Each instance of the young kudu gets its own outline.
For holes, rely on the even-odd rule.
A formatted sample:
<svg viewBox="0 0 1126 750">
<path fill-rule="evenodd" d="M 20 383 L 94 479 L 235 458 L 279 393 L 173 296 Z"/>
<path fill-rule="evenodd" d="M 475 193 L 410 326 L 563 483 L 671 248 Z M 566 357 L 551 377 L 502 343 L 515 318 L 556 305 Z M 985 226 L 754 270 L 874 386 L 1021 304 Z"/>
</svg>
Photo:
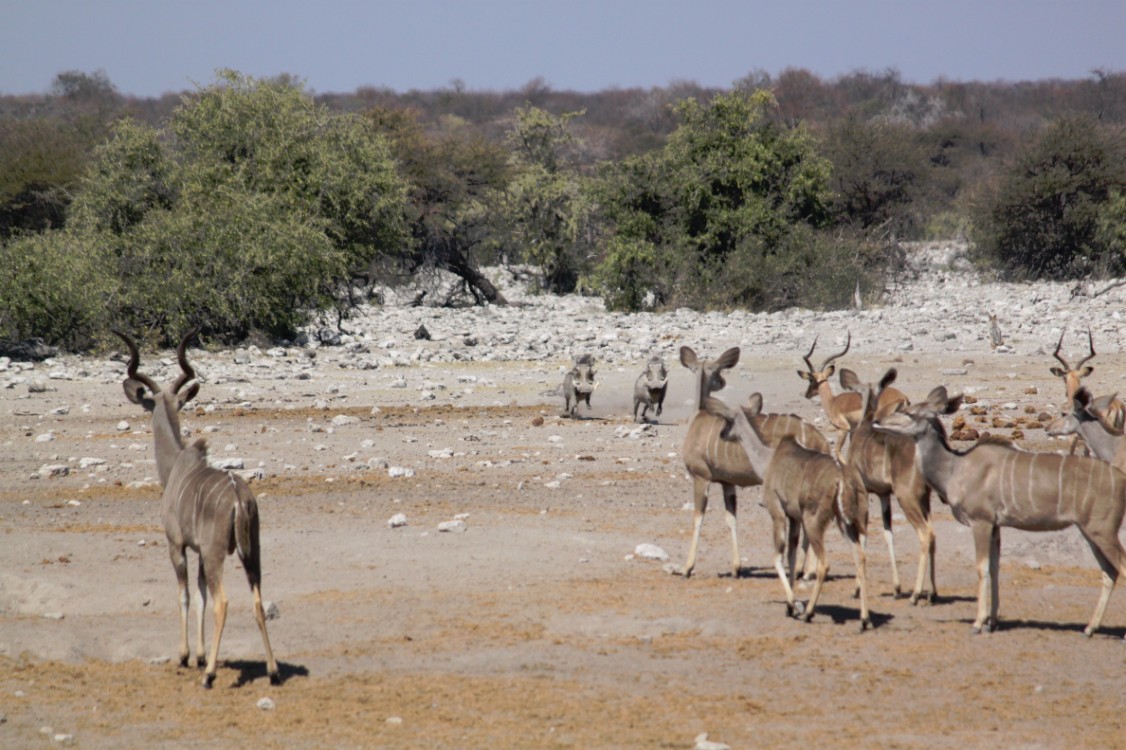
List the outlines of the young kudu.
<svg viewBox="0 0 1126 750">
<path fill-rule="evenodd" d="M 1100 459 L 1109 463 L 1121 471 L 1126 472 L 1126 435 L 1121 428 L 1112 424 L 1107 416 L 1110 404 L 1117 400 L 1115 394 L 1094 399 L 1086 387 L 1080 387 L 1071 401 L 1071 413 L 1052 422 L 1047 429 L 1047 434 L 1058 437 L 1067 435 L 1080 436 L 1092 453 Z"/>
<path fill-rule="evenodd" d="M 851 334 L 849 331 L 845 348 L 840 352 L 827 357 L 817 369 L 810 359 L 818 342 L 816 336 L 809 352 L 802 357 L 808 367 L 806 371 L 798 370 L 797 375 L 808 383 L 805 398 L 812 399 L 815 395 L 820 397 L 822 407 L 832 426 L 838 430 L 835 445 L 835 453 L 838 459 L 843 462 L 843 443 L 845 438 L 862 416 L 863 404 L 860 394 L 850 391 L 834 394 L 829 382 L 836 369 L 833 362 L 848 352 L 851 344 Z M 893 388 L 889 388 L 880 397 L 877 414 L 881 415 L 892 411 L 901 403 L 905 404 L 909 401 L 904 394 Z"/>
<path fill-rule="evenodd" d="M 911 438 L 879 431 L 873 428 L 873 422 L 877 419 L 880 396 L 896 378 L 896 369 L 891 369 L 884 376 L 875 392 L 869 390 L 861 417 L 850 433 L 847 464 L 858 471 L 867 490 L 879 497 L 885 539 L 889 551 L 895 596 L 901 596 L 901 585 L 896 563 L 892 531 L 892 517 L 891 494 L 895 496 L 906 517 L 915 530 L 919 540 L 919 557 L 915 582 L 910 599 L 914 605 L 922 598 L 932 603 L 937 596 L 935 573 L 935 535 L 931 521 L 930 490 L 916 462 L 916 444 Z M 859 396 L 860 381 L 850 370 L 841 370 L 842 383 Z M 923 590 L 929 570 L 930 592 Z"/>
<path fill-rule="evenodd" d="M 201 601 L 198 617 L 197 664 L 202 664 L 204 652 L 204 612 L 209 592 L 213 602 L 215 625 L 202 683 L 208 689 L 215 679 L 219 646 L 227 614 L 227 599 L 221 579 L 226 557 L 237 550 L 252 592 L 257 624 L 264 644 L 269 678 L 272 684 L 280 684 L 279 670 L 270 647 L 260 589 L 261 578 L 258 507 L 252 492 L 240 476 L 207 465 L 205 441 L 199 439 L 189 446 L 182 445 L 178 413 L 200 390 L 184 349 L 198 331 L 193 331 L 183 338 L 176 352 L 181 373 L 170 387 L 161 388 L 152 378 L 138 371 L 139 355 L 136 344 L 125 334 L 113 331 L 127 344 L 130 354 L 123 386 L 128 400 L 151 412 L 157 468 L 163 489 L 160 508 L 179 589 L 181 625 L 180 665 L 189 665 L 188 618 L 190 599 L 186 551 L 190 549 L 198 554 L 198 585 Z"/>
<path fill-rule="evenodd" d="M 1054 358 L 1064 367 L 1051 367 L 1050 372 L 1064 381 L 1067 401 L 1069 407 L 1081 386 L 1081 380 L 1093 372 L 1093 366 L 1083 366 L 1097 354 L 1093 346 L 1093 335 L 1088 327 L 1089 353 L 1073 367 L 1060 354 L 1064 337 L 1063 331 L 1053 353 Z M 1114 396 L 1099 407 L 1105 410 L 1101 413 L 1115 429 L 1122 430 L 1126 421 L 1126 405 Z M 1076 432 L 1069 445 L 1069 453 L 1073 454 L 1081 435 Z"/>
<path fill-rule="evenodd" d="M 707 491 L 712 482 L 720 483 L 723 492 L 727 523 L 731 532 L 733 573 L 737 578 L 741 570 L 741 560 L 738 550 L 736 522 L 737 509 L 736 488 L 760 485 L 775 442 L 790 434 L 806 447 L 817 450 L 828 445 L 824 437 L 810 425 L 791 415 L 760 415 L 762 401 L 758 393 L 751 397 L 750 406 L 742 408 L 746 418 L 755 423 L 755 441 L 746 447 L 728 434 L 729 422 L 704 410 L 704 404 L 711 394 L 727 386 L 722 372 L 738 363 L 740 352 L 738 347 L 729 349 L 714 360 L 701 359 L 690 347 L 685 346 L 680 349 L 680 362 L 695 374 L 695 397 L 697 408 L 686 435 L 683 451 L 686 467 L 693 480 L 694 514 L 694 528 L 687 561 L 680 573 L 689 577 L 695 566 L 703 518 L 707 507 Z"/>
<path fill-rule="evenodd" d="M 808 623 L 812 618 L 829 568 L 824 546 L 824 535 L 830 521 L 835 519 L 843 535 L 852 543 L 861 608 L 861 631 L 871 625 L 866 594 L 866 561 L 864 547 L 868 516 L 867 492 L 858 473 L 850 467 L 839 464 L 829 453 L 810 450 L 802 446 L 792 436 L 785 436 L 776 446 L 766 469 L 763 484 L 763 499 L 773 521 L 774 565 L 785 592 L 788 615 L 799 615 Z M 805 532 L 816 561 L 816 581 L 804 613 L 795 603 L 794 591 L 796 551 L 801 530 Z M 716 398 L 708 398 L 703 405 L 706 412 L 723 418 L 740 442 L 749 446 L 761 441 L 744 413 L 731 409 Z"/>
<path fill-rule="evenodd" d="M 875 429 L 912 437 L 918 448 L 918 461 L 927 482 L 949 504 L 956 519 L 972 529 L 976 551 L 978 580 L 978 612 L 972 627 L 976 633 L 998 627 L 1000 530 L 1004 526 L 1031 531 L 1045 531 L 1077 526 L 1091 548 L 1103 573 L 1101 596 L 1084 634 L 1091 636 L 1099 626 L 1118 576 L 1126 570 L 1126 552 L 1117 538 L 1126 508 L 1126 476 L 1109 464 L 1094 458 L 1022 451 L 1007 443 L 980 442 L 964 452 L 951 449 L 939 416 L 957 411 L 963 397 L 949 397 L 944 386 L 933 389 L 926 401 L 877 419 Z"/>
</svg>

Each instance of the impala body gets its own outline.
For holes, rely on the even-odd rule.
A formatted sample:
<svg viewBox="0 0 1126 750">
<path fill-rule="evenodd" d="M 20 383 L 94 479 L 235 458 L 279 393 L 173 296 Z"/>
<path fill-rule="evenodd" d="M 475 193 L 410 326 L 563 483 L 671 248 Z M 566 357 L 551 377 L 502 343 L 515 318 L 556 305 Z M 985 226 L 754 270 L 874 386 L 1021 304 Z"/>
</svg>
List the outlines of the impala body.
<svg viewBox="0 0 1126 750">
<path fill-rule="evenodd" d="M 650 409 L 654 409 L 654 416 L 659 418 L 662 413 L 667 390 L 668 374 L 665 364 L 658 356 L 653 356 L 648 362 L 645 369 L 637 379 L 634 386 L 633 405 L 634 420 L 641 423 L 645 420 Z"/>
<path fill-rule="evenodd" d="M 580 402 L 585 402 L 588 412 L 591 408 L 591 395 L 596 387 L 594 365 L 594 359 L 589 355 L 582 355 L 576 359 L 574 367 L 565 374 L 563 385 L 563 393 L 565 400 L 565 415 L 573 419 L 577 417 L 577 411 Z"/>
<path fill-rule="evenodd" d="M 848 352 L 851 344 L 851 336 L 849 332 L 845 347 L 841 352 L 831 355 L 824 360 L 819 368 L 814 366 L 810 358 L 814 352 L 817 342 L 816 336 L 808 353 L 802 357 L 808 369 L 796 371 L 799 377 L 807 381 L 806 399 L 819 397 L 826 416 L 837 432 L 835 451 L 838 460 L 843 462 L 843 444 L 850 431 L 861 419 L 863 412 L 863 401 L 860 394 L 849 390 L 835 395 L 829 382 L 836 369 L 833 362 Z M 894 388 L 888 388 L 881 394 L 877 410 L 877 416 L 891 412 L 901 404 L 909 403 L 906 396 Z M 855 374 L 848 370 L 841 370 L 842 383 L 858 380 Z"/>
<path fill-rule="evenodd" d="M 939 415 L 954 413 L 959 408 L 962 396 L 949 397 L 942 386 L 930 392 L 926 401 L 877 420 L 876 429 L 911 437 L 917 443 L 919 464 L 927 482 L 950 506 L 955 518 L 973 530 L 979 582 L 977 615 L 972 628 L 977 632 L 998 626 L 1000 529 L 1005 526 L 1031 531 L 1057 530 L 1076 525 L 1090 546 L 1104 575 L 1101 596 L 1084 634 L 1092 635 L 1099 626 L 1117 578 L 1126 568 L 1126 552 L 1117 538 L 1126 508 L 1126 476 L 1107 463 L 1093 458 L 1021 451 L 1007 443 L 979 442 L 965 452 L 950 448 Z"/>
<path fill-rule="evenodd" d="M 189 333 L 181 342 L 176 353 L 182 372 L 171 386 L 163 389 L 154 380 L 138 371 L 139 357 L 137 347 L 129 337 L 115 330 L 131 351 L 123 386 L 128 399 L 152 413 L 156 463 L 162 485 L 161 512 L 179 590 L 181 622 L 180 664 L 189 665 L 188 618 L 190 601 L 187 554 L 189 549 L 198 554 L 197 582 L 201 600 L 197 616 L 197 663 L 204 663 L 204 611 L 209 593 L 213 601 L 215 625 L 202 683 L 208 689 L 215 679 L 219 646 L 226 619 L 227 600 L 222 581 L 223 566 L 227 556 L 237 551 L 253 595 L 255 618 L 266 650 L 267 672 L 272 683 L 278 684 L 281 680 L 268 637 L 260 589 L 261 579 L 258 507 L 252 492 L 240 476 L 207 465 L 205 443 L 201 438 L 189 446 L 182 445 L 178 412 L 198 393 L 199 385 L 184 352 L 195 331 Z"/>
</svg>

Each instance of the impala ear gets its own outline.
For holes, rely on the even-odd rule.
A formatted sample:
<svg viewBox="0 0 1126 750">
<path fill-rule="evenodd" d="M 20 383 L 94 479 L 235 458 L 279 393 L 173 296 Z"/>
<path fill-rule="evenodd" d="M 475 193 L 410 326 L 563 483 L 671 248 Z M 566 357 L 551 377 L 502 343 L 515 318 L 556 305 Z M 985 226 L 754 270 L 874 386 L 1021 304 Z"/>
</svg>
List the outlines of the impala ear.
<svg viewBox="0 0 1126 750">
<path fill-rule="evenodd" d="M 128 400 L 133 403 L 141 406 L 148 411 L 152 412 L 155 408 L 155 401 L 150 395 L 146 397 L 146 392 L 149 390 L 147 386 L 139 380 L 132 378 L 126 378 L 123 383 L 123 389 Z"/>
<path fill-rule="evenodd" d="M 831 378 L 836 370 L 836 366 L 831 364 L 826 368 L 825 373 L 825 379 Z"/>
<path fill-rule="evenodd" d="M 1080 378 L 1085 378 L 1093 372 L 1093 366 L 1084 366 L 1080 371 Z"/>
<path fill-rule="evenodd" d="M 1050 367 L 1051 374 L 1057 377 L 1064 377 L 1067 373 L 1066 371 L 1058 367 Z"/>
<path fill-rule="evenodd" d="M 683 366 L 691 370 L 695 370 L 698 366 L 698 358 L 694 350 L 687 346 L 682 346 L 680 350 L 680 361 Z"/>
<path fill-rule="evenodd" d="M 801 378 L 808 381 L 812 381 L 812 376 L 809 372 L 801 370 L 797 370 L 797 375 Z"/>
</svg>

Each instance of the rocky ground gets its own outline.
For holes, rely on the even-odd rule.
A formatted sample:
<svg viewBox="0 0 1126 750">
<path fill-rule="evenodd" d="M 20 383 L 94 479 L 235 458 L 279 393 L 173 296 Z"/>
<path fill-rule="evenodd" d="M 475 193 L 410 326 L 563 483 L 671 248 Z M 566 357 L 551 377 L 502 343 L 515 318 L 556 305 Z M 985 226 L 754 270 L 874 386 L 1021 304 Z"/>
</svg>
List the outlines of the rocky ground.
<svg viewBox="0 0 1126 750">
<path fill-rule="evenodd" d="M 1085 356 L 1089 326 L 1098 352 L 1089 381 L 1096 393 L 1122 390 L 1122 291 L 1070 285 L 986 283 L 967 268 L 952 245 L 915 248 L 901 282 L 857 312 L 607 314 L 598 299 L 527 296 L 502 271 L 495 277 L 521 306 L 456 310 L 406 306 L 393 293 L 336 332 L 312 327 L 306 339 L 283 346 L 189 350 L 203 389 L 182 415 L 185 429 L 208 440 L 212 460 L 249 477 L 262 509 L 264 594 L 277 611 L 268 626 L 284 684 L 270 686 L 238 559 L 228 560 L 225 581 L 231 602 L 215 690 L 201 690 L 198 672 L 176 666 L 177 602 L 160 516 L 151 430 L 145 413 L 123 398 L 121 355 L 0 363 L 0 737 L 0 746 L 159 747 L 425 747 L 614 748 L 771 747 L 794 741 L 890 747 L 1114 747 L 1121 744 L 1124 606 L 1119 592 L 1095 638 L 1080 635 L 1098 596 L 1098 569 L 1079 533 L 1003 533 L 1000 633 L 970 636 L 976 590 L 971 535 L 937 507 L 939 602 L 918 608 L 892 596 L 888 555 L 873 515 L 869 552 L 874 630 L 859 634 L 850 552 L 836 531 L 829 532 L 832 575 L 811 625 L 788 619 L 771 565 L 769 521 L 755 488 L 741 491 L 739 526 L 744 575 L 728 576 L 729 541 L 715 488 L 695 577 L 668 575 L 686 554 L 692 516 L 680 450 L 690 415 L 689 377 L 675 354 L 686 344 L 709 356 L 739 345 L 743 356 L 722 396 L 732 404 L 759 390 L 769 411 L 793 412 L 826 426 L 795 372 L 815 336 L 818 358 L 852 343 L 841 362 L 871 380 L 894 364 L 903 390 L 915 401 L 940 382 L 975 397 L 980 410 L 966 422 L 1039 451 L 1062 449 L 1042 432 L 1044 417 L 1060 413 L 1063 385 L 1048 372 L 1061 333 L 1065 358 Z M 672 374 L 665 412 L 654 425 L 631 420 L 631 384 L 651 354 L 665 356 Z M 594 354 L 599 383 L 590 412 L 565 420 L 559 386 L 573 356 Z M 900 575 L 911 580 L 917 557 L 913 530 L 897 513 L 894 539 Z M 174 352 L 144 352 L 142 368 L 163 383 L 175 376 Z M 997 318 L 1005 343 L 990 346 L 989 314 Z"/>
</svg>

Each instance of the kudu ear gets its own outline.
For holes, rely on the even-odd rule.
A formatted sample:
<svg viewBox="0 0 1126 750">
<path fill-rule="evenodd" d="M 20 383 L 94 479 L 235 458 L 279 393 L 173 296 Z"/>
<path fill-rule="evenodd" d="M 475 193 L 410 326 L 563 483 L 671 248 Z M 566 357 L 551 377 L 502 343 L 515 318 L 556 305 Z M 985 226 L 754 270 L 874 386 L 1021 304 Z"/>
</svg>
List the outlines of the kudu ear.
<svg viewBox="0 0 1126 750">
<path fill-rule="evenodd" d="M 926 399 L 926 405 L 930 408 L 937 412 L 943 412 L 948 402 L 948 393 L 945 386 L 937 386 L 929 393 Z"/>
<path fill-rule="evenodd" d="M 1117 392 L 1099 397 L 1089 402 L 1090 408 L 1096 412 L 1104 415 L 1108 412 L 1111 405 L 1117 397 Z"/>
<path fill-rule="evenodd" d="M 943 413 L 947 415 L 953 414 L 959 410 L 963 401 L 963 394 L 959 394 L 948 399 Z"/>
<path fill-rule="evenodd" d="M 682 346 L 680 350 L 680 361 L 683 366 L 691 370 L 697 369 L 699 362 L 698 358 L 694 350 L 687 346 Z"/>
<path fill-rule="evenodd" d="M 763 407 L 763 399 L 762 394 L 756 392 L 749 396 L 747 405 L 743 409 L 746 416 L 750 419 L 760 414 Z"/>
<path fill-rule="evenodd" d="M 197 395 L 200 389 L 200 384 L 197 382 L 192 382 L 191 385 L 177 393 L 177 411 L 183 409 L 183 407 Z"/>
<path fill-rule="evenodd" d="M 740 347 L 732 347 L 724 352 L 716 359 L 715 363 L 716 369 L 727 369 L 733 367 L 738 363 L 740 356 Z"/>
<path fill-rule="evenodd" d="M 145 395 L 149 388 L 139 380 L 132 378 L 126 378 L 123 383 L 123 389 L 128 400 L 133 403 L 141 406 L 147 411 L 153 411 L 155 408 L 155 400 L 149 395 Z"/>
</svg>

